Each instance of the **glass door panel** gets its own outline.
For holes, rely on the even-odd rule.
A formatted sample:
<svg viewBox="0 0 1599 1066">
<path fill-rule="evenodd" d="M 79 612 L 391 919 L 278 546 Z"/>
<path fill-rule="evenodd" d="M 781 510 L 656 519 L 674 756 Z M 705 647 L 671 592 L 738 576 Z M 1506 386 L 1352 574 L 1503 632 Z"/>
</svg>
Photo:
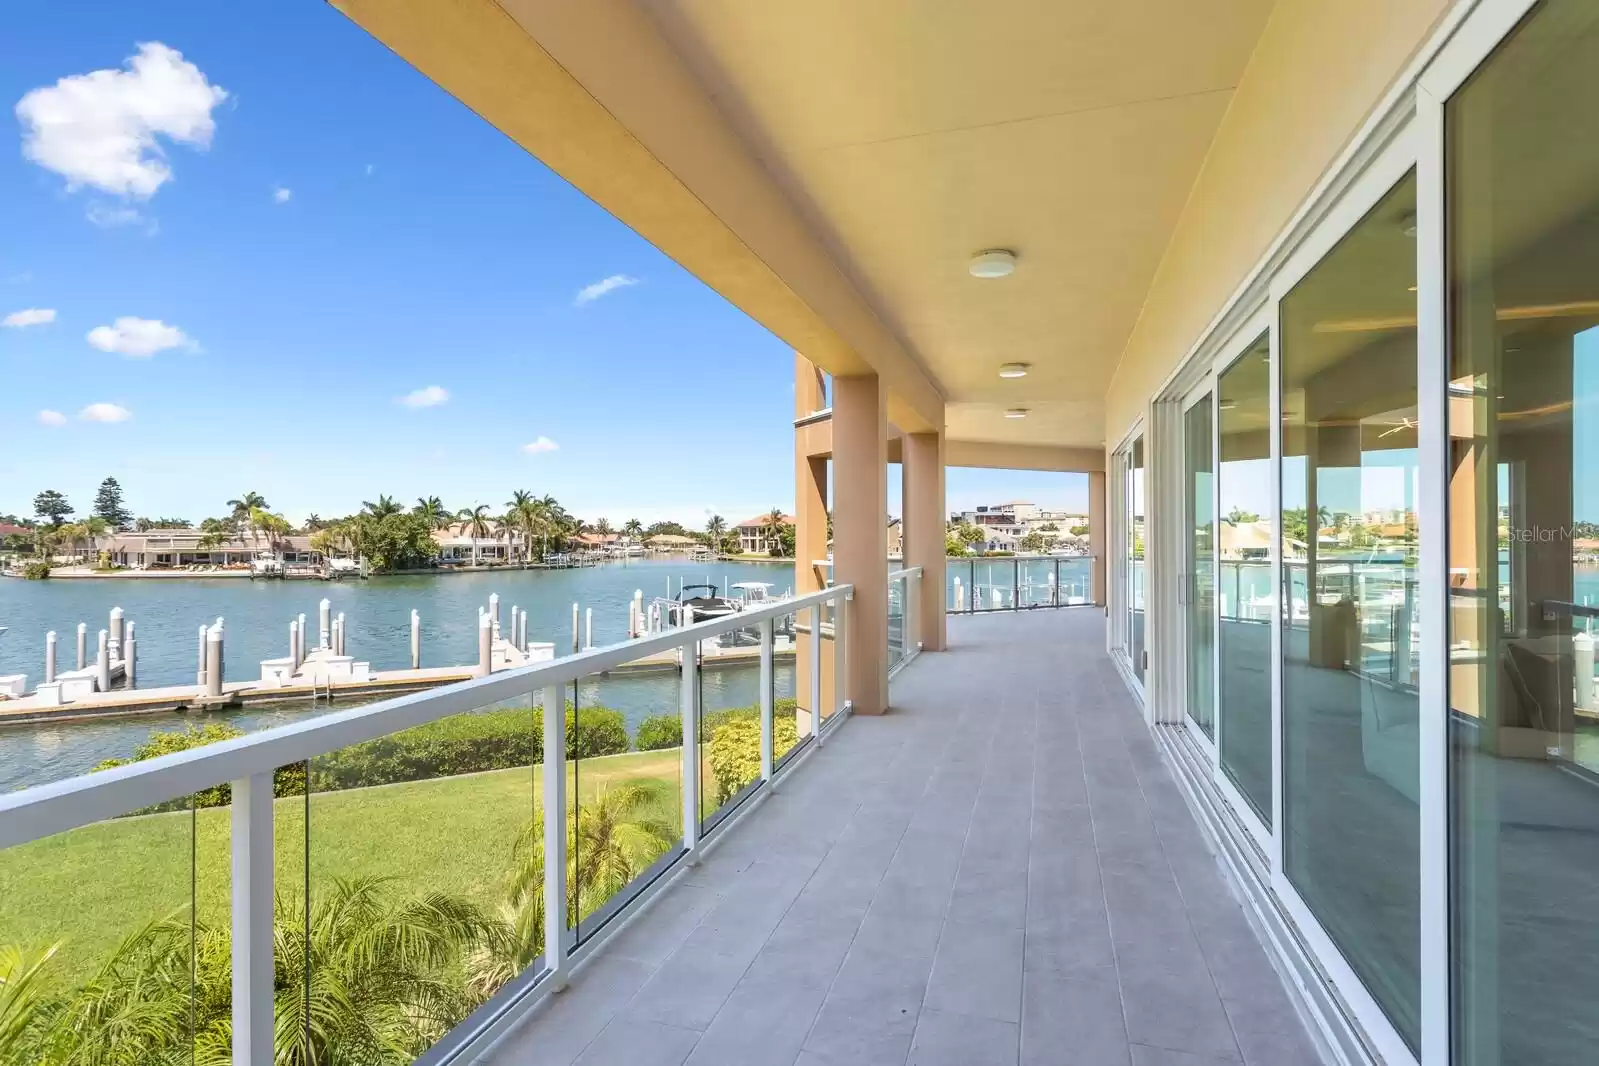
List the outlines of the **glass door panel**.
<svg viewBox="0 0 1599 1066">
<path fill-rule="evenodd" d="M 1282 789 L 1284 861 L 1289 881 L 1412 1049 L 1418 1045 L 1420 978 L 1418 617 L 1416 611 L 1418 440 L 1416 305 L 1415 178 L 1408 175 L 1372 208 L 1281 301 L 1282 465 L 1281 518 L 1284 579 L 1294 589 L 1282 634 Z"/>
<path fill-rule="evenodd" d="M 1219 377 L 1217 394 L 1218 446 L 1218 596 L 1219 750 L 1221 766 L 1263 823 L 1270 825 L 1272 803 L 1271 622 L 1274 605 L 1270 567 L 1271 524 L 1270 371 L 1268 336 L 1263 335 Z"/>
<path fill-rule="evenodd" d="M 1214 549 L 1215 513 L 1211 395 L 1207 393 L 1184 414 L 1185 462 L 1185 580 L 1187 714 L 1207 737 L 1214 739 L 1215 572 Z"/>
<path fill-rule="evenodd" d="M 1144 443 L 1141 436 L 1132 443 L 1129 453 L 1127 492 L 1128 510 L 1128 651 L 1132 669 L 1141 685 L 1145 679 L 1145 494 Z"/>
</svg>

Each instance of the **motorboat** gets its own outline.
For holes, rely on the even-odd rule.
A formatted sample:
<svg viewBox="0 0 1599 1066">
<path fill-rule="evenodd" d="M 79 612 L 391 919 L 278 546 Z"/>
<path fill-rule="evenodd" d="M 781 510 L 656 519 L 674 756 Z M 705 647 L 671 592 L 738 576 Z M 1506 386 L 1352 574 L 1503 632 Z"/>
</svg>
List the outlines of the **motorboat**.
<svg viewBox="0 0 1599 1066">
<path fill-rule="evenodd" d="M 281 559 L 270 553 L 262 552 L 257 554 L 250 560 L 250 570 L 252 579 L 257 578 L 282 577 L 284 573 L 284 565 Z"/>
<path fill-rule="evenodd" d="M 718 594 L 718 586 L 711 584 L 685 584 L 679 588 L 677 599 L 671 605 L 671 625 L 682 625 L 687 611 L 692 610 L 692 619 L 697 622 L 726 617 L 739 612 L 743 605 L 738 601 Z"/>
</svg>

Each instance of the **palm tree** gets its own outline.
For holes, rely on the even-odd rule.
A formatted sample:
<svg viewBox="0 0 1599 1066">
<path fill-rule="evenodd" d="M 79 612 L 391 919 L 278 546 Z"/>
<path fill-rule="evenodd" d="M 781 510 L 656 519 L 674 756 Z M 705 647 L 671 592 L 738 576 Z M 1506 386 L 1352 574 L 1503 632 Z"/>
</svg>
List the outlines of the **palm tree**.
<svg viewBox="0 0 1599 1066">
<path fill-rule="evenodd" d="M 277 987 L 302 992 L 277 996 L 275 1021 L 277 1066 L 308 1066 L 325 1063 L 407 1062 L 416 1057 L 467 1016 L 477 1003 L 458 977 L 460 963 L 476 948 L 495 945 L 506 937 L 501 924 L 464 899 L 435 891 L 407 897 L 396 896 L 388 879 L 335 879 L 315 896 L 308 914 L 297 894 L 280 895 L 276 901 L 274 952 Z"/>
<path fill-rule="evenodd" d="M 478 505 L 474 508 L 463 508 L 457 515 L 465 524 L 467 535 L 472 538 L 472 565 L 477 567 L 479 556 L 478 540 L 488 538 L 493 532 L 493 520 L 487 513 L 489 509 L 488 505 Z"/>
<path fill-rule="evenodd" d="M 609 536 L 613 531 L 608 519 L 601 517 L 594 522 L 593 527 L 593 531 L 602 537 Z"/>
<path fill-rule="evenodd" d="M 424 498 L 418 498 L 416 505 L 412 508 L 412 513 L 422 517 L 427 521 L 431 529 L 437 530 L 447 527 L 453 520 L 453 514 L 446 509 L 441 499 L 437 495 Z"/>
<path fill-rule="evenodd" d="M 713 514 L 707 523 L 706 530 L 711 542 L 712 549 L 717 552 L 723 552 L 727 529 L 726 520 L 718 514 Z"/>
<path fill-rule="evenodd" d="M 257 510 L 266 510 L 269 506 L 266 500 L 258 493 L 250 491 L 243 494 L 238 498 L 227 501 L 227 505 L 231 510 L 231 518 L 236 528 L 241 528 L 247 522 L 252 511 Z"/>
<path fill-rule="evenodd" d="M 320 531 L 329 524 L 316 513 L 312 513 L 307 516 L 302 527 L 306 533 L 314 533 Z"/>
<path fill-rule="evenodd" d="M 510 528 L 522 533 L 524 558 L 530 558 L 532 554 L 532 539 L 544 529 L 545 520 L 539 500 L 531 492 L 524 490 L 516 490 L 507 505 L 508 509 L 504 523 Z"/>
<path fill-rule="evenodd" d="M 380 519 L 400 513 L 403 509 L 396 499 L 387 495 L 380 494 L 376 502 L 368 501 L 363 501 L 363 509 L 374 518 Z"/>
<path fill-rule="evenodd" d="M 568 854 L 566 876 L 569 926 L 595 912 L 664 853 L 678 834 L 677 826 L 648 815 L 668 801 L 665 781 L 644 779 L 605 788 L 568 815 Z M 485 997 L 529 965 L 544 949 L 546 915 L 543 890 L 545 857 L 542 810 L 538 807 L 512 848 L 514 873 L 500 915 L 504 937 L 484 940 L 471 959 L 469 985 L 475 996 Z"/>
<path fill-rule="evenodd" d="M 763 531 L 767 540 L 769 552 L 774 555 L 781 555 L 783 550 L 782 534 L 787 524 L 785 513 L 779 508 L 773 508 L 764 518 Z"/>
<path fill-rule="evenodd" d="M 16 946 L 0 946 L 0 1062 L 27 1062 L 24 1042 L 40 1020 L 46 1002 L 43 973 L 60 946 L 56 945 L 36 955 L 30 955 Z"/>
<path fill-rule="evenodd" d="M 637 540 L 644 530 L 643 524 L 636 518 L 631 518 L 624 524 L 622 532 L 631 540 Z"/>
</svg>

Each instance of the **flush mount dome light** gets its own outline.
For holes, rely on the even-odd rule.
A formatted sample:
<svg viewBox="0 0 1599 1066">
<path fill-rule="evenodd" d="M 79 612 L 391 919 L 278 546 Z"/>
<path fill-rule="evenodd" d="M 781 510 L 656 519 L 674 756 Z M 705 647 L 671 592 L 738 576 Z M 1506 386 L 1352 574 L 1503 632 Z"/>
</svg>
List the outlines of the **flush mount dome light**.
<svg viewBox="0 0 1599 1066">
<path fill-rule="evenodd" d="M 1030 368 L 1030 364 L 1022 362 L 1009 362 L 1000 365 L 998 372 L 999 377 L 1006 379 L 1015 379 L 1025 377 Z"/>
<path fill-rule="evenodd" d="M 1005 410 L 1004 415 L 1005 419 L 1022 419 L 1028 416 L 1028 409 L 1024 408 L 1012 408 Z"/>
<path fill-rule="evenodd" d="M 1014 272 L 1016 263 L 1015 252 L 1005 249 L 992 249 L 978 253 L 972 259 L 969 266 L 969 273 L 975 277 L 988 279 L 1006 277 Z"/>
</svg>

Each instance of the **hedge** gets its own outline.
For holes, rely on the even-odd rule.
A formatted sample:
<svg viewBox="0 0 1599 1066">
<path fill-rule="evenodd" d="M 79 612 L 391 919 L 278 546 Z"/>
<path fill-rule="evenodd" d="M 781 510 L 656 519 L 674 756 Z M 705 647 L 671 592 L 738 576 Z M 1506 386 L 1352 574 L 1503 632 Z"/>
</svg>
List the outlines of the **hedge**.
<svg viewBox="0 0 1599 1066">
<path fill-rule="evenodd" d="M 527 766 L 544 762 L 542 709 L 525 707 L 460 714 L 340 750 L 312 761 L 312 790 L 326 791 Z M 576 717 L 569 702 L 566 709 L 566 758 L 581 759 L 624 753 L 630 749 L 622 712 L 602 707 L 586 707 Z"/>
<path fill-rule="evenodd" d="M 681 717 L 677 715 L 650 715 L 641 721 L 636 733 L 636 746 L 639 751 L 659 750 L 680 747 L 682 743 L 682 730 Z"/>
<path fill-rule="evenodd" d="M 521 707 L 460 714 L 355 745 L 310 760 L 310 787 L 315 791 L 330 791 L 535 765 L 543 761 L 542 708 Z M 712 766 L 723 801 L 759 773 L 759 707 L 752 706 L 711 711 L 702 717 L 702 737 L 708 737 Z M 620 711 L 603 707 L 585 707 L 578 721 L 569 702 L 566 708 L 567 759 L 585 759 L 624 753 L 630 748 L 626 724 Z M 214 722 L 175 731 L 153 731 L 128 760 L 109 759 L 95 767 L 101 770 L 245 735 L 227 723 Z M 681 720 L 677 715 L 652 715 L 639 723 L 637 750 L 657 750 L 681 746 Z M 196 807 L 220 807 L 231 803 L 229 785 L 222 784 L 148 810 L 175 810 Z M 794 725 L 795 699 L 776 701 L 775 746 L 780 751 L 798 741 Z M 305 764 L 280 767 L 274 775 L 274 792 L 279 796 L 302 795 L 308 782 Z"/>
</svg>

